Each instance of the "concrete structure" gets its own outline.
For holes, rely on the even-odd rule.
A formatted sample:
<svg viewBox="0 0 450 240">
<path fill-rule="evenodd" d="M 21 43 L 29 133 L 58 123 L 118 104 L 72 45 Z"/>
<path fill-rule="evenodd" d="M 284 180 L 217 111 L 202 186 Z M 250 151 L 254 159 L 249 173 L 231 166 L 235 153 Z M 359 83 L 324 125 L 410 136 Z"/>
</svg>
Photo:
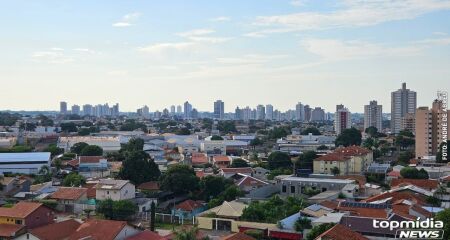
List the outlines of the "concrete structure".
<svg viewBox="0 0 450 240">
<path fill-rule="evenodd" d="M 354 180 L 340 179 L 315 178 L 307 178 L 295 177 L 291 176 L 286 178 L 281 179 L 280 190 L 280 194 L 284 196 L 300 196 L 308 189 L 316 190 L 320 190 L 320 192 L 330 191 L 341 191 L 347 184 L 351 184 L 356 182 Z"/>
<path fill-rule="evenodd" d="M 416 158 L 421 158 L 427 156 L 436 156 L 440 145 L 443 140 L 443 128 L 447 129 L 450 124 L 450 119 L 447 117 L 450 113 L 450 111 L 448 110 L 443 111 L 443 102 L 435 99 L 430 110 L 428 107 L 419 107 L 416 111 L 415 124 L 416 128 L 415 137 L 416 145 L 415 150 L 416 154 Z M 447 139 L 449 139 L 450 134 L 446 134 Z"/>
<path fill-rule="evenodd" d="M 311 117 L 310 121 L 315 122 L 320 121 L 324 121 L 325 119 L 325 112 L 322 108 L 318 107 L 316 107 L 312 110 L 311 115 Z"/>
<path fill-rule="evenodd" d="M 406 83 L 402 83 L 402 88 L 396 91 L 391 93 L 391 132 L 395 134 L 399 133 L 401 129 L 402 118 L 406 116 L 406 114 L 410 113 L 414 114 L 416 110 L 417 106 L 417 96 L 416 92 L 406 88 Z"/>
<path fill-rule="evenodd" d="M 334 122 L 334 126 L 336 134 L 339 134 L 345 129 L 351 128 L 351 114 L 349 110 L 342 105 L 337 105 L 336 110 Z"/>
<path fill-rule="evenodd" d="M 408 113 L 402 118 L 401 123 L 401 129 L 403 130 L 407 130 L 415 134 L 415 114 L 413 113 Z"/>
<path fill-rule="evenodd" d="M 217 119 L 223 119 L 224 117 L 224 102 L 222 100 L 218 100 L 214 102 L 214 118 Z"/>
<path fill-rule="evenodd" d="M 226 146 L 225 142 L 220 140 L 215 140 L 217 141 L 205 141 L 201 143 L 200 147 L 201 151 L 206 153 L 210 156 L 219 155 L 226 155 Z"/>
<path fill-rule="evenodd" d="M 38 174 L 39 170 L 44 166 L 50 166 L 51 156 L 50 152 L 26 152 L 24 153 L 0 153 L 0 173 L 9 173 L 32 174 Z"/>
<path fill-rule="evenodd" d="M 274 110 L 272 105 L 271 104 L 267 104 L 269 105 L 266 105 L 265 110 L 266 108 L 265 119 L 268 120 L 273 120 L 274 118 Z"/>
<path fill-rule="evenodd" d="M 265 118 L 265 109 L 264 105 L 258 105 L 256 111 L 256 119 L 259 120 L 264 120 Z"/>
<path fill-rule="evenodd" d="M 316 136 L 311 134 L 308 135 L 290 135 L 285 138 L 278 139 L 276 143 L 276 148 L 280 151 L 288 153 L 293 152 L 316 151 L 318 147 L 323 145 L 329 148 L 335 148 L 335 143 L 336 136 L 330 136 L 320 135 Z"/>
<path fill-rule="evenodd" d="M 369 105 L 365 105 L 364 108 L 364 129 L 366 129 L 370 127 L 376 127 L 381 133 L 382 127 L 382 105 L 378 105 L 377 101 L 373 100 L 374 101 L 370 101 Z"/>
<path fill-rule="evenodd" d="M 67 112 L 67 102 L 61 101 L 60 104 L 60 114 L 66 114 Z"/>
<path fill-rule="evenodd" d="M 135 198 L 135 186 L 127 180 L 102 179 L 101 178 L 96 186 L 96 199 L 99 200 L 111 199 L 115 201 L 122 200 L 131 199 Z"/>
<path fill-rule="evenodd" d="M 190 119 L 191 117 L 192 108 L 193 108 L 191 104 L 187 101 L 184 104 L 184 118 L 186 119 Z"/>
<path fill-rule="evenodd" d="M 70 150 L 71 147 L 75 144 L 80 142 L 84 142 L 90 145 L 94 145 L 98 146 L 102 148 L 104 152 L 112 152 L 119 151 L 121 147 L 120 137 L 108 137 L 88 136 L 76 136 L 72 137 L 59 137 L 57 145 L 59 148 L 63 148 L 66 152 Z"/>
<path fill-rule="evenodd" d="M 17 138 L 15 137 L 0 137 L 0 149 L 7 149 L 12 147 L 16 144 L 17 140 Z"/>
<path fill-rule="evenodd" d="M 367 171 L 368 167 L 373 161 L 373 152 L 361 147 L 355 146 L 349 146 L 351 147 L 339 148 L 333 152 L 322 156 L 313 160 L 313 172 L 316 174 L 333 174 L 334 168 L 337 168 L 339 171 L 339 175 L 359 174 L 363 174 Z"/>
<path fill-rule="evenodd" d="M 25 226 L 28 228 L 33 228 L 49 224 L 54 221 L 54 211 L 41 203 L 31 202 L 19 202 L 12 207 L 8 208 L 4 207 L 0 207 L 0 224 L 13 224 Z"/>
<path fill-rule="evenodd" d="M 304 121 L 305 119 L 305 112 L 304 105 L 300 102 L 296 104 L 295 111 L 295 119 L 298 121 Z"/>
</svg>

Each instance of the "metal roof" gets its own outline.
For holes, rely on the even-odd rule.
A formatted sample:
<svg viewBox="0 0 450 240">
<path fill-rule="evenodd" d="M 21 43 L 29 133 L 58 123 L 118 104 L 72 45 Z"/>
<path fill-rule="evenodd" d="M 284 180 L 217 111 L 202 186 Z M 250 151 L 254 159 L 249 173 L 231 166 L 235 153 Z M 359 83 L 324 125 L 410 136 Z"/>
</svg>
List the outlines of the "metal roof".
<svg viewBox="0 0 450 240">
<path fill-rule="evenodd" d="M 26 162 L 45 161 L 49 161 L 51 153 L 49 152 L 27 152 L 23 153 L 0 153 L 0 162 Z"/>
</svg>

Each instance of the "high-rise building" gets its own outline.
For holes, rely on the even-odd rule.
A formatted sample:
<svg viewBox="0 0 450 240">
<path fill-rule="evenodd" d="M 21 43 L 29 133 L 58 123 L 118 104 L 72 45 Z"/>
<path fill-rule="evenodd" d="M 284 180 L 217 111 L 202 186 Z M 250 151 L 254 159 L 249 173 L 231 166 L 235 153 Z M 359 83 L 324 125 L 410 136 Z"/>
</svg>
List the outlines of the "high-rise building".
<svg viewBox="0 0 450 240">
<path fill-rule="evenodd" d="M 180 105 L 178 105 L 176 111 L 177 115 L 182 115 L 183 110 L 182 112 L 182 106 Z"/>
<path fill-rule="evenodd" d="M 117 104 L 113 105 L 112 110 L 112 114 L 110 115 L 114 116 L 118 116 L 120 115 L 119 108 L 119 103 L 115 103 Z"/>
<path fill-rule="evenodd" d="M 258 120 L 264 120 L 265 118 L 265 109 L 264 105 L 258 105 L 256 110 L 256 114 L 255 118 Z"/>
<path fill-rule="evenodd" d="M 277 121 L 281 121 L 281 112 L 279 110 L 275 110 L 273 113 L 273 120 Z"/>
<path fill-rule="evenodd" d="M 311 121 L 312 108 L 309 105 L 305 105 L 304 108 L 305 116 L 304 114 L 305 118 L 304 120 L 308 122 Z"/>
<path fill-rule="evenodd" d="M 244 121 L 248 121 L 252 119 L 252 111 L 250 107 L 248 105 L 246 108 L 242 109 L 243 113 L 243 119 Z"/>
<path fill-rule="evenodd" d="M 335 114 L 335 120 L 334 125 L 336 134 L 340 134 L 345 129 L 351 128 L 351 114 L 349 110 L 342 105 L 337 105 L 336 110 L 337 108 L 337 110 Z"/>
<path fill-rule="evenodd" d="M 296 103 L 295 115 L 295 119 L 298 121 L 302 121 L 301 122 L 305 120 L 305 111 L 304 106 L 300 101 L 297 105 Z"/>
<path fill-rule="evenodd" d="M 85 104 L 84 106 L 83 104 L 83 115 L 86 115 L 90 116 L 94 115 L 93 110 L 93 106 L 89 104 Z"/>
<path fill-rule="evenodd" d="M 193 119 L 197 119 L 199 117 L 199 113 L 197 109 L 195 108 L 194 107 L 191 111 L 191 118 Z"/>
<path fill-rule="evenodd" d="M 311 116 L 311 120 L 312 122 L 323 121 L 325 120 L 325 112 L 322 108 L 318 107 L 315 107 L 312 111 Z"/>
<path fill-rule="evenodd" d="M 236 107 L 235 112 L 235 114 L 234 119 L 237 120 L 243 120 L 243 110 L 242 110 L 238 107 Z"/>
<path fill-rule="evenodd" d="M 72 105 L 71 110 L 71 114 L 81 115 L 80 114 L 80 106 L 78 105 Z"/>
<path fill-rule="evenodd" d="M 223 119 L 224 117 L 224 102 L 222 100 L 218 100 L 214 102 L 214 118 L 217 119 Z"/>
<path fill-rule="evenodd" d="M 175 115 L 176 111 L 176 108 L 173 104 L 170 108 L 170 113 L 171 115 Z"/>
<path fill-rule="evenodd" d="M 62 114 L 66 114 L 67 112 L 67 102 L 63 101 L 61 101 L 60 104 L 60 113 Z"/>
<path fill-rule="evenodd" d="M 184 104 L 184 117 L 185 119 L 189 119 L 191 118 L 192 106 L 187 100 Z"/>
<path fill-rule="evenodd" d="M 409 113 L 414 114 L 416 110 L 417 106 L 417 96 L 416 92 L 406 88 L 406 83 L 402 83 L 402 88 L 395 91 L 391 93 L 391 132 L 395 134 L 399 133 L 401 129 L 401 124 L 403 116 L 404 117 Z"/>
<path fill-rule="evenodd" d="M 407 130 L 415 134 L 415 114 L 411 113 L 407 113 L 402 119 L 401 125 L 401 129 L 403 130 Z"/>
<path fill-rule="evenodd" d="M 374 101 L 370 101 L 369 105 L 365 105 L 364 108 L 364 129 L 366 129 L 370 127 L 376 127 L 380 132 L 382 129 L 382 105 L 378 105 L 377 101 L 373 100 Z"/>
<path fill-rule="evenodd" d="M 448 116 L 450 112 L 447 108 L 444 110 L 443 106 L 443 102 L 440 100 L 435 100 L 432 105 L 431 110 L 427 107 L 420 107 L 416 110 L 415 117 L 415 144 L 416 158 L 420 158 L 426 156 L 436 156 L 440 145 L 446 135 L 448 140 L 450 139 L 447 133 L 447 128 L 450 124 Z"/>
<path fill-rule="evenodd" d="M 271 104 L 267 104 L 266 106 L 265 119 L 268 120 L 272 120 L 274 119 L 273 112 L 273 106 Z"/>
</svg>

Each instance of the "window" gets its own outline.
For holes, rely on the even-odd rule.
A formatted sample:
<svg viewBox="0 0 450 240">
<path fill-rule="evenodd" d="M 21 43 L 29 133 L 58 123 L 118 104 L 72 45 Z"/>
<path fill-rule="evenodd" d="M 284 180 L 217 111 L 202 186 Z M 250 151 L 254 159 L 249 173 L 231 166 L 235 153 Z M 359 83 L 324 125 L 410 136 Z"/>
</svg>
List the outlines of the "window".
<svg viewBox="0 0 450 240">
<path fill-rule="evenodd" d="M 109 191 L 107 191 L 108 196 L 109 195 Z"/>
<path fill-rule="evenodd" d="M 283 185 L 282 188 L 282 192 L 286 192 L 286 185 Z"/>
<path fill-rule="evenodd" d="M 291 186 L 291 193 L 295 193 L 295 186 Z"/>
</svg>

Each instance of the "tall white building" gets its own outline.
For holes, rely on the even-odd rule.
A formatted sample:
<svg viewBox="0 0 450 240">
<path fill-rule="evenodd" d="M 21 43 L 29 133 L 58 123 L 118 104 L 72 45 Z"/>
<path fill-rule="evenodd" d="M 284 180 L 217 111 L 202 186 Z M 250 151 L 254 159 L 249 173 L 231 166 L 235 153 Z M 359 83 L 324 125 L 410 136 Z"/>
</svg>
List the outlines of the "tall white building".
<svg viewBox="0 0 450 240">
<path fill-rule="evenodd" d="M 272 120 L 274 119 L 273 112 L 273 106 L 271 104 L 267 104 L 266 106 L 265 119 L 268 120 Z"/>
<path fill-rule="evenodd" d="M 80 106 L 78 105 L 73 105 L 71 108 L 71 113 L 73 114 L 80 115 Z"/>
<path fill-rule="evenodd" d="M 67 112 L 67 102 L 62 101 L 61 103 L 60 101 L 60 113 L 62 114 L 66 114 Z"/>
<path fill-rule="evenodd" d="M 409 113 L 415 114 L 417 106 L 417 96 L 416 92 L 406 88 L 406 83 L 402 83 L 402 88 L 395 91 L 391 93 L 391 129 L 392 133 L 396 134 L 400 132 L 401 128 L 402 119 Z"/>
<path fill-rule="evenodd" d="M 224 117 L 224 102 L 222 100 L 218 100 L 214 102 L 214 118 L 217 119 L 223 119 Z"/>
<path fill-rule="evenodd" d="M 297 105 L 296 103 L 295 115 L 295 119 L 298 121 L 304 121 L 305 119 L 305 111 L 304 106 L 300 101 Z"/>
<path fill-rule="evenodd" d="M 180 105 L 178 105 L 176 109 L 177 116 L 178 115 L 182 115 L 182 106 Z"/>
<path fill-rule="evenodd" d="M 259 120 L 264 120 L 265 118 L 265 109 L 264 105 L 258 105 L 256 111 L 256 119 Z"/>
<path fill-rule="evenodd" d="M 94 115 L 93 110 L 93 106 L 89 104 L 85 104 L 84 106 L 83 104 L 83 115 L 88 115 L 90 116 Z"/>
<path fill-rule="evenodd" d="M 192 106 L 187 100 L 184 104 L 184 118 L 187 119 L 191 118 Z"/>
<path fill-rule="evenodd" d="M 176 111 L 176 108 L 173 104 L 170 108 L 170 113 L 171 115 L 175 115 Z"/>
<path fill-rule="evenodd" d="M 382 105 L 378 105 L 377 101 L 373 100 L 374 101 L 370 101 L 369 105 L 365 105 L 364 108 L 364 129 L 366 129 L 370 127 L 376 127 L 380 132 L 382 129 Z"/>
<path fill-rule="evenodd" d="M 322 108 L 318 107 L 316 107 L 312 110 L 311 115 L 311 121 L 324 121 L 325 119 L 325 112 Z"/>
<path fill-rule="evenodd" d="M 351 114 L 349 110 L 342 105 L 337 105 L 336 109 L 334 125 L 336 134 L 340 134 L 345 129 L 351 128 Z"/>
</svg>

